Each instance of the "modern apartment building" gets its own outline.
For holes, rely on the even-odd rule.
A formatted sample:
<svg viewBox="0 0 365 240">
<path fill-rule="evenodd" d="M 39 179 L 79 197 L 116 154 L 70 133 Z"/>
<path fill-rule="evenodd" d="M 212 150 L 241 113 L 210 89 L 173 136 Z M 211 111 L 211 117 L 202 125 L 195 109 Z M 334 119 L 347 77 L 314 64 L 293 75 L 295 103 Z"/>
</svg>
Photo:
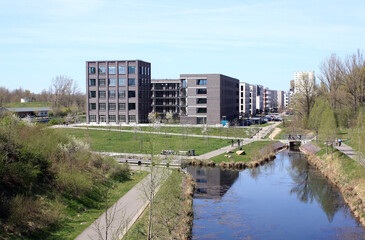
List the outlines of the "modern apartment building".
<svg viewBox="0 0 365 240">
<path fill-rule="evenodd" d="M 152 89 L 152 111 L 159 114 L 160 118 L 165 118 L 167 112 L 171 112 L 175 115 L 179 115 L 180 111 L 180 91 L 181 79 L 151 79 Z"/>
<path fill-rule="evenodd" d="M 250 116 L 251 112 L 250 105 L 250 84 L 242 82 L 240 82 L 239 86 L 240 90 L 239 95 L 239 110 L 240 116 L 245 117 L 246 117 Z"/>
<path fill-rule="evenodd" d="M 181 103 L 180 122 L 184 124 L 219 124 L 223 120 L 231 121 L 239 118 L 239 80 L 234 78 L 219 74 L 180 74 L 181 84 Z"/>
<path fill-rule="evenodd" d="M 308 86 L 314 86 L 315 84 L 315 78 L 314 71 L 303 71 L 301 72 L 295 72 L 294 75 L 294 94 L 299 92 L 303 92 Z"/>
<path fill-rule="evenodd" d="M 277 92 L 277 108 L 280 109 L 284 109 L 285 107 L 285 95 L 284 91 L 279 90 L 275 91 Z"/>
<path fill-rule="evenodd" d="M 264 87 L 261 85 L 256 85 L 256 113 L 262 113 L 264 109 Z"/>
<path fill-rule="evenodd" d="M 86 61 L 86 67 L 87 123 L 99 123 L 103 124 L 114 123 L 143 123 L 148 121 L 148 114 L 151 110 L 151 64 L 140 60 L 117 60 L 115 61 Z"/>
</svg>

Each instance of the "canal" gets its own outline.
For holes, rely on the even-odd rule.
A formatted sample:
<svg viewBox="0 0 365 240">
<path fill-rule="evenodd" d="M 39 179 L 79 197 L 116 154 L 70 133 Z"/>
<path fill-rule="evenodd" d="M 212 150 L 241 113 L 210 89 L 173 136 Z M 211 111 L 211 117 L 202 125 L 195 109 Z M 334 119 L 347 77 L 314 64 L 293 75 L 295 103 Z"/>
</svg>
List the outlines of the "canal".
<svg viewBox="0 0 365 240">
<path fill-rule="evenodd" d="M 304 155 L 299 152 L 285 151 L 278 154 L 275 160 L 257 168 L 238 171 L 217 168 L 197 167 L 188 167 L 187 171 L 193 176 L 197 184 L 197 188 L 194 197 L 194 208 L 193 239 L 365 239 L 365 230 L 352 215 L 338 190 L 330 184 L 326 180 L 317 170 L 308 163 Z"/>
</svg>

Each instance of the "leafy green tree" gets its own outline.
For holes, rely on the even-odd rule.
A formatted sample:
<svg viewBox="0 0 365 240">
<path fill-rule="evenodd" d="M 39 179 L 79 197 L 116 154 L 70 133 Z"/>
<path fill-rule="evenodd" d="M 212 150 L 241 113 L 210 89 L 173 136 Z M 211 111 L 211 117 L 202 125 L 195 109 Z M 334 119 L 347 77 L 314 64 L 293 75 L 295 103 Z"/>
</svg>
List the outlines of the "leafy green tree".
<svg viewBox="0 0 365 240">
<path fill-rule="evenodd" d="M 333 110 L 328 106 L 324 111 L 322 115 L 321 123 L 319 131 L 320 138 L 327 143 L 326 152 L 328 155 L 328 143 L 333 143 L 335 140 L 336 139 L 337 127 L 335 116 Z"/>
<path fill-rule="evenodd" d="M 325 100 L 324 99 L 319 97 L 320 98 L 317 98 L 313 107 L 310 113 L 309 118 L 309 128 L 315 131 L 317 136 L 319 133 L 319 131 L 321 126 L 322 116 L 329 103 Z"/>
</svg>

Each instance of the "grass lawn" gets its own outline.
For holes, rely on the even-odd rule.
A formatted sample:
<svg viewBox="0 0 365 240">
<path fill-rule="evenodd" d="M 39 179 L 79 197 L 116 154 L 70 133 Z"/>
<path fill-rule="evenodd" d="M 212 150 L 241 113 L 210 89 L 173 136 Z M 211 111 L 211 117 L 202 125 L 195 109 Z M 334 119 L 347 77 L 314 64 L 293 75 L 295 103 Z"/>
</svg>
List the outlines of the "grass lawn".
<svg viewBox="0 0 365 240">
<path fill-rule="evenodd" d="M 200 137 L 191 137 L 153 134 L 126 132 L 122 132 L 104 131 L 92 129 L 87 130 L 83 129 L 69 128 L 71 129 L 58 129 L 58 130 L 73 136 L 79 139 L 85 140 L 89 142 L 93 151 L 101 151 L 127 153 L 139 153 L 150 154 L 152 147 L 155 154 L 160 154 L 162 150 L 186 151 L 187 150 L 194 149 L 197 156 L 220 148 L 230 144 L 230 139 L 219 139 Z"/>
<path fill-rule="evenodd" d="M 10 103 L 3 103 L 3 107 L 6 108 L 16 108 L 33 107 L 50 107 L 50 103 L 46 102 L 31 102 L 25 103 L 17 102 L 14 102 Z"/>
<path fill-rule="evenodd" d="M 234 150 L 234 153 L 230 154 L 232 158 L 223 157 L 228 153 L 224 153 L 220 155 L 214 157 L 210 159 L 216 163 L 219 163 L 223 161 L 228 162 L 232 161 L 237 162 L 248 162 L 252 159 L 250 158 L 261 149 L 270 144 L 274 143 L 274 141 L 256 141 L 243 146 L 242 145 L 242 150 L 245 150 L 246 154 L 244 155 L 237 155 L 235 152 L 240 149 L 238 149 L 238 148 Z"/>
<path fill-rule="evenodd" d="M 263 127 L 266 125 L 255 125 L 254 127 L 246 128 L 233 127 L 227 128 L 208 127 L 206 135 L 213 136 L 219 136 L 227 138 L 234 137 L 246 138 L 252 135 L 258 131 L 258 127 Z M 179 127 L 181 126 L 176 127 L 162 126 L 159 131 L 163 133 L 174 133 L 188 135 L 205 135 L 202 127 Z M 109 127 L 103 126 L 91 126 L 88 128 L 96 128 L 126 130 L 134 130 L 134 127 L 130 126 L 113 126 Z M 147 131 L 158 132 L 157 130 L 150 128 L 152 127 L 143 126 L 138 128 L 139 131 Z"/>
<path fill-rule="evenodd" d="M 255 134 L 258 130 L 259 125 L 255 125 L 254 127 L 245 128 L 235 127 L 226 128 L 208 127 L 206 135 L 211 136 L 219 136 L 223 138 L 238 137 L 242 138 L 246 138 L 250 136 Z M 173 127 L 163 126 L 160 128 L 160 132 L 165 133 L 175 133 L 187 135 L 188 134 L 196 135 L 200 135 L 204 136 L 203 128 L 199 127 Z M 113 126 L 109 127 L 101 126 L 91 126 L 88 128 L 96 128 L 126 130 L 134 130 L 134 127 L 130 126 Z M 140 131 L 146 131 L 159 132 L 154 129 L 151 131 L 151 127 L 142 127 L 136 128 Z M 262 125 L 259 127 L 263 127 L 266 125 Z"/>
<path fill-rule="evenodd" d="M 105 211 L 105 207 L 103 201 L 96 207 L 87 209 L 84 212 L 80 213 L 76 209 L 80 210 L 81 205 L 80 202 L 73 199 L 68 199 L 66 203 L 67 207 L 66 212 L 67 215 L 65 220 L 62 224 L 59 230 L 53 233 L 50 239 L 73 239 L 77 237 L 84 230 L 91 224 Z M 116 186 L 109 192 L 110 200 L 109 198 L 110 205 L 114 204 L 118 200 L 134 186 L 144 178 L 148 173 L 144 171 L 137 171 L 132 175 L 130 180 L 121 183 L 117 182 Z M 90 199 L 83 199 L 80 201 L 90 201 Z"/>
</svg>

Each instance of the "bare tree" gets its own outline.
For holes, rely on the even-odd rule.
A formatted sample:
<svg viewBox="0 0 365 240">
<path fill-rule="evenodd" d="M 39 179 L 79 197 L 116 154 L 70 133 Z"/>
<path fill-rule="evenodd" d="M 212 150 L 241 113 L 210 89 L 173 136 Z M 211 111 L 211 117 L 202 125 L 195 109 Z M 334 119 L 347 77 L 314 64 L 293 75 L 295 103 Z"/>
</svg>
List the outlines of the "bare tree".
<svg viewBox="0 0 365 240">
<path fill-rule="evenodd" d="M 342 70 L 342 74 L 344 75 L 343 82 L 344 89 L 348 95 L 351 99 L 351 103 L 355 112 L 361 104 L 362 106 L 364 99 L 364 94 L 365 72 L 365 61 L 362 53 L 359 49 L 356 53 L 347 57 L 345 61 L 344 66 Z"/>
<path fill-rule="evenodd" d="M 342 80 L 342 72 L 343 66 L 341 60 L 335 55 L 337 54 L 332 54 L 331 57 L 322 62 L 320 66 L 321 74 L 319 77 L 320 81 L 322 82 L 322 86 L 324 86 L 325 90 L 332 108 L 336 108 L 340 99 L 339 100 L 340 97 L 338 93 L 339 92 Z"/>
<path fill-rule="evenodd" d="M 61 106 L 70 107 L 75 99 L 75 95 L 79 93 L 78 91 L 78 87 L 75 81 L 72 79 L 66 76 L 62 75 L 54 77 L 50 90 L 50 91 L 52 95 L 52 102 L 53 106 Z"/>
</svg>

